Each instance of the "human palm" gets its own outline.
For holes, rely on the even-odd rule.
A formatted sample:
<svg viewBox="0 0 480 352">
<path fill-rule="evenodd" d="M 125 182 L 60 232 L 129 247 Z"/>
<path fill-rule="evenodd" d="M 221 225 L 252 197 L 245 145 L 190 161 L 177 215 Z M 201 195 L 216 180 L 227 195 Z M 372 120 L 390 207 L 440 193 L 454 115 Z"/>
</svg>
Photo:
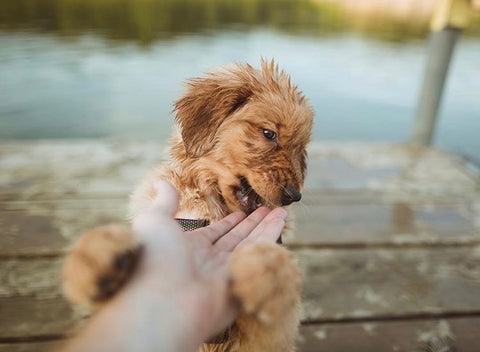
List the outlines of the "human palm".
<svg viewBox="0 0 480 352">
<path fill-rule="evenodd" d="M 233 321 L 236 311 L 234 303 L 228 293 L 229 277 L 228 262 L 232 253 L 243 246 L 257 242 L 275 242 L 283 229 L 286 212 L 282 207 L 273 210 L 263 207 L 258 209 L 248 217 L 242 212 L 234 212 L 223 219 L 209 226 L 188 232 L 182 232 L 173 217 L 178 207 L 178 195 L 172 185 L 165 181 L 160 181 L 155 185 L 158 196 L 152 207 L 135 219 L 133 228 L 144 248 L 143 271 L 152 277 L 153 281 L 159 280 L 161 285 L 168 285 L 171 290 L 194 292 L 183 302 L 202 316 L 202 324 L 211 326 L 211 331 L 217 332 Z"/>
</svg>

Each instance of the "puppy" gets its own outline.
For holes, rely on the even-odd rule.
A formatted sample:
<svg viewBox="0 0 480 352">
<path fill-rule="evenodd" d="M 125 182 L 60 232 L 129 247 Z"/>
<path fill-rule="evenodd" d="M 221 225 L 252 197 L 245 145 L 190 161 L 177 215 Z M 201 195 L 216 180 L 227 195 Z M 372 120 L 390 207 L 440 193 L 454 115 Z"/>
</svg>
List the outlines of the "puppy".
<svg viewBox="0 0 480 352">
<path fill-rule="evenodd" d="M 192 223 L 212 223 L 239 209 L 249 214 L 262 205 L 271 208 L 288 205 L 300 200 L 306 169 L 306 147 L 310 139 L 313 121 L 313 111 L 306 97 L 291 83 L 288 75 L 273 62 L 262 61 L 261 70 L 256 70 L 252 66 L 236 64 L 188 81 L 185 95 L 175 103 L 175 109 L 178 132 L 172 139 L 169 159 L 152 172 L 131 195 L 130 210 L 132 217 L 149 207 L 155 196 L 154 181 L 160 179 L 169 180 L 179 192 L 180 202 L 176 218 Z M 292 254 L 278 244 L 257 244 L 243 247 L 232 255 L 230 265 L 232 281 L 231 294 L 240 302 L 242 310 L 234 324 L 224 334 L 201 347 L 205 351 L 293 351 L 299 323 L 301 276 Z M 131 232 L 114 225 L 93 230 L 83 236 L 68 256 L 64 268 L 64 292 L 71 301 L 92 307 L 99 306 L 115 293 L 129 276 L 137 256 L 135 239 Z"/>
</svg>

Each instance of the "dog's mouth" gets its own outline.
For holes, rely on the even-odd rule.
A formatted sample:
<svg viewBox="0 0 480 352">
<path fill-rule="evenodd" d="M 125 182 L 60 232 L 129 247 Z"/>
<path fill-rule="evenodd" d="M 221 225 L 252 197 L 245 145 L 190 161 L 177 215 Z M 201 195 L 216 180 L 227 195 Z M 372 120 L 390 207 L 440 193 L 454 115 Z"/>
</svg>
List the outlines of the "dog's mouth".
<svg viewBox="0 0 480 352">
<path fill-rule="evenodd" d="M 240 186 L 236 191 L 236 195 L 239 202 L 244 211 L 248 214 L 252 213 L 254 211 L 258 208 L 265 204 L 264 199 L 255 192 L 255 191 L 244 176 L 239 176 Z"/>
</svg>

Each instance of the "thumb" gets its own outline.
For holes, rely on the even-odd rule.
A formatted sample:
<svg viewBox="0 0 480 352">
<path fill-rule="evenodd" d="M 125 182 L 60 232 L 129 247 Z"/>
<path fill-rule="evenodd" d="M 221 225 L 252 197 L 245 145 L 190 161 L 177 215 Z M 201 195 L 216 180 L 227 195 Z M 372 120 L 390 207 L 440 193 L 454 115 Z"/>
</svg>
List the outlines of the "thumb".
<svg viewBox="0 0 480 352">
<path fill-rule="evenodd" d="M 144 244 L 144 262 L 151 267 L 161 267 L 168 266 L 172 263 L 176 263 L 174 272 L 183 277 L 190 272 L 190 263 L 188 259 L 189 255 L 187 245 L 182 235 L 181 229 L 173 218 L 179 203 L 177 191 L 170 182 L 164 180 L 160 180 L 153 183 L 153 187 L 156 193 L 151 207 L 138 215 L 133 221 L 132 227 L 140 242 Z"/>
<path fill-rule="evenodd" d="M 153 207 L 159 212 L 169 217 L 173 217 L 178 208 L 179 200 L 177 191 L 174 187 L 169 181 L 163 180 L 157 180 L 152 184 L 156 194 L 153 203 Z"/>
<path fill-rule="evenodd" d="M 179 230 L 177 223 L 172 219 L 177 210 L 179 201 L 177 191 L 170 182 L 163 180 L 158 180 L 153 183 L 153 187 L 155 192 L 155 198 L 153 199 L 152 206 L 135 217 L 132 224 L 134 232 L 145 240 L 149 239 L 149 235 L 153 235 L 168 227 L 170 230 L 175 232 Z"/>
</svg>

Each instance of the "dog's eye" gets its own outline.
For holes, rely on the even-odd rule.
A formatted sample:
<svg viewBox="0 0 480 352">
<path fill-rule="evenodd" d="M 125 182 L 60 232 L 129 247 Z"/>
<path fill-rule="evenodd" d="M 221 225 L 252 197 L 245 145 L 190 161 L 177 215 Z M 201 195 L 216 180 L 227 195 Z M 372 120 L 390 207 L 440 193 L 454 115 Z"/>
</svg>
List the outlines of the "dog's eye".
<svg viewBox="0 0 480 352">
<path fill-rule="evenodd" d="M 276 140 L 277 136 L 275 132 L 271 130 L 267 129 L 263 129 L 263 135 L 269 140 Z"/>
</svg>

